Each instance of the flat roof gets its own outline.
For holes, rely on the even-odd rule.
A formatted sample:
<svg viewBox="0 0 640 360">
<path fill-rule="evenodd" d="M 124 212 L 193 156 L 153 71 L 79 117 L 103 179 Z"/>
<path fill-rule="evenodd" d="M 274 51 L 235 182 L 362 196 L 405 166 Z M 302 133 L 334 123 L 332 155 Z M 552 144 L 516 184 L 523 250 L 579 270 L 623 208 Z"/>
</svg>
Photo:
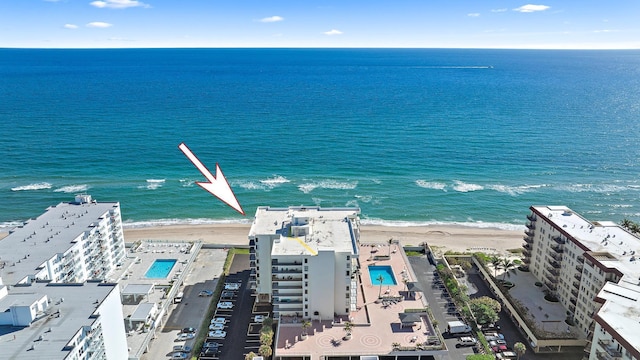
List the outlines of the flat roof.
<svg viewBox="0 0 640 360">
<path fill-rule="evenodd" d="M 153 290 L 154 288 L 154 284 L 127 284 L 121 292 L 121 295 L 146 295 L 150 294 Z"/>
<path fill-rule="evenodd" d="M 597 313 L 598 317 L 605 321 L 611 328 L 629 344 L 635 348 L 637 352 L 640 352 L 640 338 L 638 334 L 640 319 L 640 284 L 629 282 L 624 278 L 618 283 L 607 282 L 597 295 L 598 298 L 606 300 L 604 304 Z"/>
<path fill-rule="evenodd" d="M 532 206 L 537 211 L 545 217 L 548 221 L 554 224 L 596 254 L 592 254 L 597 260 L 609 267 L 618 269 L 622 273 L 636 278 L 640 278 L 640 239 L 631 234 L 614 222 L 608 221 L 589 221 L 565 206 Z"/>
<path fill-rule="evenodd" d="M 284 208 L 258 207 L 253 224 L 249 233 L 249 237 L 264 235 L 272 236 L 277 239 L 272 248 L 272 255 L 317 255 L 318 251 L 329 250 L 340 252 L 350 252 L 357 253 L 354 236 L 353 221 L 355 221 L 360 212 L 360 208 L 333 208 L 307 207 L 301 206 Z"/>
<path fill-rule="evenodd" d="M 63 350 L 66 345 L 83 326 L 91 326 L 97 319 L 92 315 L 108 295 L 114 290 L 117 285 L 95 282 L 91 282 L 75 284 L 68 284 L 37 282 L 27 286 L 12 286 L 7 296 L 0 300 L 0 312 L 5 311 L 12 305 L 30 305 L 27 299 L 41 299 L 45 294 L 49 301 L 49 306 L 45 313 L 28 327 L 16 327 L 5 325 L 0 325 L 0 334 L 3 338 L 2 343 L 2 354 L 8 358 L 61 359 L 68 355 L 69 351 Z"/>
<path fill-rule="evenodd" d="M 114 208 L 120 207 L 118 202 L 103 203 L 91 202 L 81 204 L 70 202 L 50 207 L 41 215 L 34 219 L 27 220 L 23 224 L 11 230 L 9 235 L 0 241 L 0 262 L 4 262 L 4 267 L 0 266 L 0 276 L 5 284 L 16 284 L 26 277 L 37 273 L 40 266 L 58 254 L 62 254 L 69 250 L 82 234 L 96 225 L 99 220 Z"/>
</svg>

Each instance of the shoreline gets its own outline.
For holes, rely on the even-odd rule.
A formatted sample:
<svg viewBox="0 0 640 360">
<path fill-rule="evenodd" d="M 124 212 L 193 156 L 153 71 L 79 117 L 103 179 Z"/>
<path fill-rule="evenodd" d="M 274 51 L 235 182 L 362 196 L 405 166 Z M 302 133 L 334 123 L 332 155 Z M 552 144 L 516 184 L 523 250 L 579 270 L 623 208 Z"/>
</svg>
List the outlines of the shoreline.
<svg viewBox="0 0 640 360">
<path fill-rule="evenodd" d="M 469 227 L 460 225 L 393 226 L 383 225 L 361 225 L 361 231 L 360 242 L 365 243 L 379 243 L 386 244 L 389 239 L 399 240 L 403 246 L 412 245 L 417 246 L 426 241 L 435 252 L 444 252 L 448 251 L 461 252 L 479 251 L 498 254 L 504 256 L 509 255 L 507 249 L 516 249 L 522 246 L 523 231 L 492 228 Z M 248 245 L 248 234 L 252 224 L 236 223 L 226 223 L 224 224 L 187 224 L 124 228 L 125 242 L 132 243 L 143 240 L 196 241 L 210 244 L 239 245 Z M 8 235 L 8 232 L 0 232 L 0 240 Z"/>
</svg>

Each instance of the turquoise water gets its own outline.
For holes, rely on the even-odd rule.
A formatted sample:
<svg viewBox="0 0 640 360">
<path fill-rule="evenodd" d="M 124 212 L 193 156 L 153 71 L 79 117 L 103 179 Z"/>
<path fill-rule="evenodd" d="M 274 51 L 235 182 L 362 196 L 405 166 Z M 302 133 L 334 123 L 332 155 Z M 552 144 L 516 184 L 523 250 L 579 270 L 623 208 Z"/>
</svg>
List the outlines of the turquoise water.
<svg viewBox="0 0 640 360">
<path fill-rule="evenodd" d="M 177 261 L 176 259 L 156 259 L 150 267 L 145 274 L 145 278 L 159 279 L 163 279 L 168 277 L 172 269 Z"/>
<path fill-rule="evenodd" d="M 383 277 L 382 285 L 397 285 L 393 272 L 392 267 L 388 265 L 378 265 L 374 266 L 368 266 L 370 276 L 373 285 L 380 285 L 380 282 L 377 280 L 379 276 Z"/>
<path fill-rule="evenodd" d="M 125 226 L 184 223 L 250 222 L 257 206 L 319 205 L 361 207 L 363 224 L 461 224 L 481 227 L 522 228 L 531 204 L 565 204 L 592 220 L 640 220 L 640 51 L 564 51 L 422 49 L 162 49 L 62 50 L 0 49 L 0 198 L 0 226 L 8 227 L 41 214 L 48 206 L 73 199 L 74 193 L 87 192 L 99 201 L 120 201 Z M 210 170 L 218 162 L 248 216 L 243 217 L 195 184 L 205 179 L 177 148 L 184 141 Z"/>
</svg>

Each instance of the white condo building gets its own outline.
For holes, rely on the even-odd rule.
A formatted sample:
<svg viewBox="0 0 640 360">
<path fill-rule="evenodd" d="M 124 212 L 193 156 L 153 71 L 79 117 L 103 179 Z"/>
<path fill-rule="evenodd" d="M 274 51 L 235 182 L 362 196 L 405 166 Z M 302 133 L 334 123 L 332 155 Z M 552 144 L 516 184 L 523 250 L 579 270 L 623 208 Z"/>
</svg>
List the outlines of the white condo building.
<svg viewBox="0 0 640 360">
<path fill-rule="evenodd" d="M 640 359 L 640 274 L 640 239 L 611 221 L 589 221 L 565 206 L 531 206 L 526 226 L 524 250 L 525 262 L 534 276 L 552 293 L 557 296 L 575 323 L 575 327 L 581 330 L 588 340 L 587 350 L 590 359 Z"/>
<path fill-rule="evenodd" d="M 100 203 L 93 201 L 89 195 L 79 195 L 70 203 L 61 203 L 48 209 L 38 218 L 29 220 L 11 231 L 9 235 L 0 241 L 0 343 L 0 358 L 19 359 L 128 359 L 128 352 L 119 287 L 114 284 L 103 283 L 114 269 L 124 260 L 126 254 L 121 219 L 119 203 Z"/>
<path fill-rule="evenodd" d="M 79 195 L 70 203 L 61 203 L 47 209 L 45 213 L 34 219 L 29 220 L 11 230 L 9 235 L 0 242 L 0 276 L 6 284 L 24 284 L 38 280 L 46 280 L 63 283 L 77 283 L 92 279 L 104 280 L 115 267 L 122 262 L 126 256 L 119 203 L 99 203 L 91 199 L 90 195 Z"/>
<path fill-rule="evenodd" d="M 355 311 L 357 290 L 355 275 L 358 266 L 359 228 L 359 208 L 288 207 L 282 208 L 259 207 L 249 233 L 251 268 L 251 286 L 254 288 L 260 302 L 272 302 L 274 309 L 274 319 L 285 315 L 324 320 L 331 320 L 336 315 L 348 315 L 351 311 Z"/>
</svg>

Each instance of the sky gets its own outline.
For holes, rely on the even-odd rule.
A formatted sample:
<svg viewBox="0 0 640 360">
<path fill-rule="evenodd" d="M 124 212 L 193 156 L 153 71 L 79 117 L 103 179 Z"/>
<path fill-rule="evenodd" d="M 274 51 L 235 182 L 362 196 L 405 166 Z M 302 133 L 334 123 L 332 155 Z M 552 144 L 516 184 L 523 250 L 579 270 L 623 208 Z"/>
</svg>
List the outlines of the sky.
<svg viewBox="0 0 640 360">
<path fill-rule="evenodd" d="M 0 48 L 87 48 L 258 47 L 281 48 L 297 47 L 404 48 L 482 48 L 545 49 L 640 49 L 640 0 L 537 0 L 533 2 L 510 0 L 227 0 L 0 0 Z"/>
</svg>

